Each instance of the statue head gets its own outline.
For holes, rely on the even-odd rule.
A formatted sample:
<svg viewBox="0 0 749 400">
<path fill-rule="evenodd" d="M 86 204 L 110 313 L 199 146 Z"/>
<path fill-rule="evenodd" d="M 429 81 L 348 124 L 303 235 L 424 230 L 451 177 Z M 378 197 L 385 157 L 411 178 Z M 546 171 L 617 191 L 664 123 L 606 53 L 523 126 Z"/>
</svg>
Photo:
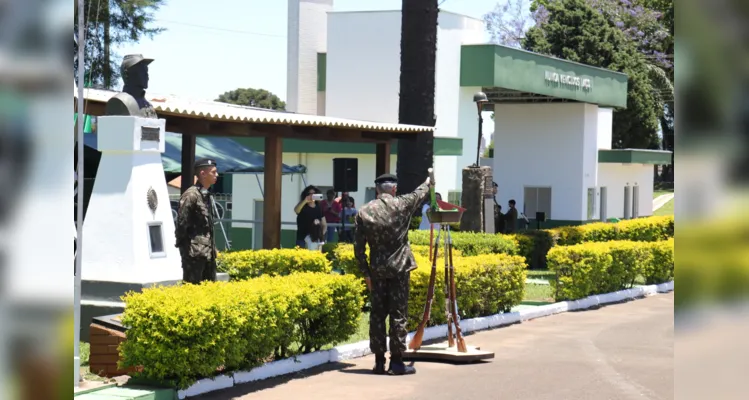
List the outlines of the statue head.
<svg viewBox="0 0 749 400">
<path fill-rule="evenodd" d="M 144 90 L 148 88 L 148 66 L 154 59 L 145 58 L 140 54 L 131 54 L 124 56 L 120 69 L 121 74 L 125 87 L 135 88 Z"/>
</svg>

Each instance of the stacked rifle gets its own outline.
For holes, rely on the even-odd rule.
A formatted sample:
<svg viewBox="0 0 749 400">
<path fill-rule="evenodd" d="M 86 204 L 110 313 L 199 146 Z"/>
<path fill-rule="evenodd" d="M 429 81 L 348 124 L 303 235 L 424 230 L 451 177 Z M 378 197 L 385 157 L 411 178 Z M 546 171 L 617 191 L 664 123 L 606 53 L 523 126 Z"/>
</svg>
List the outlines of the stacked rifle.
<svg viewBox="0 0 749 400">
<path fill-rule="evenodd" d="M 448 330 L 448 347 L 455 347 L 457 341 L 457 351 L 464 354 L 468 351 L 460 326 L 457 308 L 455 276 L 452 252 L 452 243 L 449 224 L 443 222 L 456 222 L 460 220 L 463 209 L 456 207 L 452 210 L 442 210 L 435 196 L 433 170 L 429 169 L 430 178 L 432 182 L 431 194 L 431 208 L 428 214 L 431 223 L 430 238 L 430 261 L 432 265 L 425 307 L 422 319 L 414 336 L 409 345 L 410 350 L 419 350 L 422 344 L 425 327 L 430 317 L 434 294 L 437 269 L 438 252 L 440 245 L 440 238 L 443 231 L 445 232 L 444 248 L 445 298 L 445 308 Z M 442 223 L 437 233 L 435 242 L 434 240 L 434 223 Z M 453 334 L 453 324 L 455 329 Z M 452 206 L 446 203 L 442 204 Z"/>
</svg>

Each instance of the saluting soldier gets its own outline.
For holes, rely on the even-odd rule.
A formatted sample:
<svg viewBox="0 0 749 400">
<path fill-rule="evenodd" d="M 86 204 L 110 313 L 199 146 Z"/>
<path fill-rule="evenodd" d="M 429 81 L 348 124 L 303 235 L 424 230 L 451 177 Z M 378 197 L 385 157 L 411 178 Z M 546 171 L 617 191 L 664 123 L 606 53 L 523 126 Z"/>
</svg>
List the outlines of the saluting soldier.
<svg viewBox="0 0 749 400">
<path fill-rule="evenodd" d="M 388 173 L 377 178 L 375 182 L 378 198 L 364 205 L 355 218 L 355 240 L 354 249 L 361 273 L 365 278 L 370 294 L 371 309 L 370 316 L 370 348 L 377 358 L 373 372 L 379 374 L 403 375 L 415 373 L 415 368 L 403 364 L 402 355 L 406 348 L 409 284 L 411 271 L 417 267 L 408 241 L 408 234 L 411 218 L 423 203 L 429 192 L 430 184 L 429 178 L 412 193 L 396 197 L 397 177 Z M 385 320 L 389 314 L 390 320 L 390 366 L 385 371 L 386 333 Z M 365 251 L 368 243 L 370 251 L 370 256 L 368 261 Z"/>
<path fill-rule="evenodd" d="M 194 169 L 197 180 L 196 184 L 190 187 L 181 195 L 176 228 L 176 246 L 180 250 L 183 272 L 183 282 L 198 284 L 203 281 L 216 281 L 216 252 L 213 215 L 211 211 L 213 203 L 212 195 L 209 191 L 210 186 L 216 183 L 218 176 L 215 159 L 203 158 L 195 162 Z"/>
</svg>

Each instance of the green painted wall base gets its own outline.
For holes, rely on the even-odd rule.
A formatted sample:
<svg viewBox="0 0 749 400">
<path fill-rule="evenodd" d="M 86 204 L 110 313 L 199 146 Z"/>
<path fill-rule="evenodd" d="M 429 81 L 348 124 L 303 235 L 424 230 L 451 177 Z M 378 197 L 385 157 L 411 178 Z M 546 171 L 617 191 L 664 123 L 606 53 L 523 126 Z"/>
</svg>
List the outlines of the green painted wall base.
<svg viewBox="0 0 749 400">
<path fill-rule="evenodd" d="M 84 391 L 74 394 L 75 400 L 175 400 L 178 398 L 176 390 L 172 388 L 154 388 L 142 386 L 126 386 L 119 387 L 114 386 L 106 386 L 102 388 Z"/>
</svg>

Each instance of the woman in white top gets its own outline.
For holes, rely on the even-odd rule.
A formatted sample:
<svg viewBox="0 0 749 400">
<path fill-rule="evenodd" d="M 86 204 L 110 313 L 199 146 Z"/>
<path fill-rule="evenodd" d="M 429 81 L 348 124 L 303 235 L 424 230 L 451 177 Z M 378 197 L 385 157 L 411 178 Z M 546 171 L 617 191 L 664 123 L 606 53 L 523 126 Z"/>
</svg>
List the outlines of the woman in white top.
<svg viewBox="0 0 749 400">
<path fill-rule="evenodd" d="M 430 203 L 431 201 L 429 197 L 428 197 L 425 203 L 422 207 L 422 217 L 421 222 L 419 226 L 419 230 L 430 230 L 430 223 L 428 218 L 427 213 L 431 205 Z M 440 201 L 442 200 L 440 193 L 435 193 L 436 199 Z M 440 224 L 435 224 L 434 229 L 438 231 L 440 228 Z"/>
</svg>

